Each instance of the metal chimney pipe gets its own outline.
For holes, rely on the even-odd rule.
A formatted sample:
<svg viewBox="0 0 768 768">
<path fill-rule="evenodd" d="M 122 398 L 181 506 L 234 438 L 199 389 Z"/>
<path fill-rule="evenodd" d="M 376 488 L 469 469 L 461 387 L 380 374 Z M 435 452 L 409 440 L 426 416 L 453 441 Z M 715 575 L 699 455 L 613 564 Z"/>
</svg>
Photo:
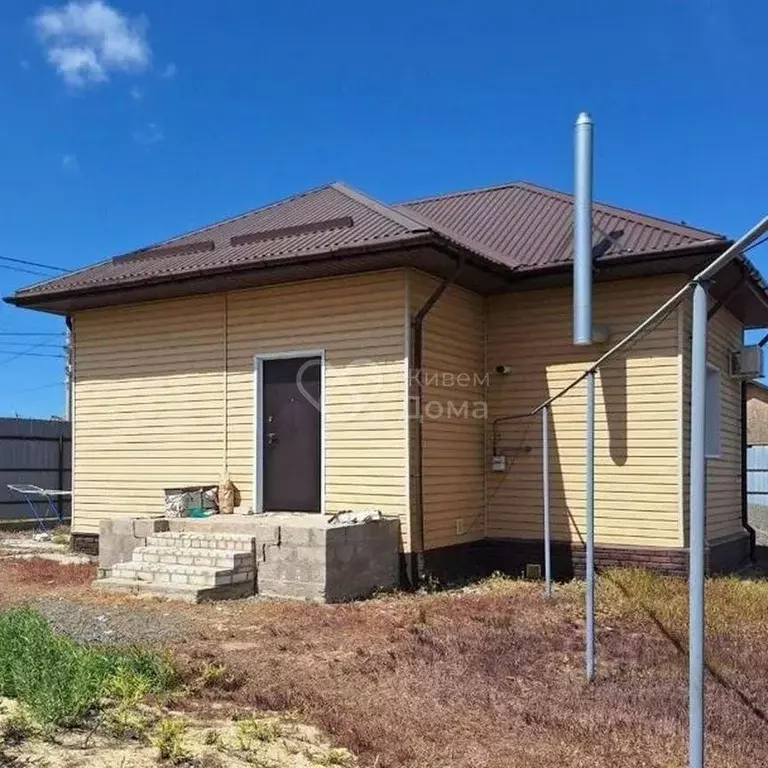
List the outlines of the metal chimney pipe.
<svg viewBox="0 0 768 768">
<path fill-rule="evenodd" d="M 577 345 L 588 345 L 593 343 L 592 295 L 592 207 L 593 185 L 593 121 L 587 113 L 583 112 L 578 116 L 575 126 L 575 185 L 574 208 L 574 317 L 573 342 Z"/>
</svg>

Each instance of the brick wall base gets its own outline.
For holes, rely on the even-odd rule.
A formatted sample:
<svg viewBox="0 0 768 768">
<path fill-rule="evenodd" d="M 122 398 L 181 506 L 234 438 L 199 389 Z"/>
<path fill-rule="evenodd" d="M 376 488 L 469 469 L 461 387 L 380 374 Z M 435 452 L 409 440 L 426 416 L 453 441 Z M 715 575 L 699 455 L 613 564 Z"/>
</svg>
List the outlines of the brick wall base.
<svg viewBox="0 0 768 768">
<path fill-rule="evenodd" d="M 478 541 L 430 550 L 412 564 L 405 561 L 411 555 L 401 555 L 401 579 L 403 586 L 408 586 L 409 565 L 445 584 L 484 578 L 497 571 L 513 576 L 523 576 L 527 564 L 539 564 L 543 570 L 543 541 L 520 539 L 487 539 Z M 688 564 L 688 550 L 683 548 L 644 548 L 596 546 L 595 554 L 597 568 L 629 566 L 641 567 L 670 575 L 687 576 Z M 749 562 L 750 548 L 749 534 L 745 531 L 737 536 L 713 543 L 707 551 L 707 572 L 712 574 L 734 572 Z M 565 580 L 584 577 L 585 569 L 585 552 L 583 546 L 576 546 L 566 542 L 552 542 L 552 564 L 554 579 Z M 71 544 L 73 550 L 95 556 L 99 555 L 99 538 L 97 534 L 72 533 Z"/>
<path fill-rule="evenodd" d="M 522 539 L 484 539 L 486 540 L 426 551 L 423 557 L 423 572 L 445 584 L 485 577 L 496 571 L 512 576 L 523 576 L 527 564 L 540 565 L 543 574 L 544 562 L 543 541 Z M 596 568 L 621 567 L 640 567 L 670 575 L 687 577 L 689 556 L 687 548 L 628 547 L 597 545 L 595 549 Z M 712 544 L 705 553 L 707 574 L 734 572 L 749 562 L 749 536 L 746 532 Z M 553 577 L 559 581 L 585 576 L 585 547 L 565 542 L 552 542 L 551 550 Z"/>
<path fill-rule="evenodd" d="M 749 563 L 751 552 L 751 540 L 750 535 L 746 530 L 734 536 L 711 543 L 708 553 L 707 571 L 712 574 L 733 572 Z"/>
<path fill-rule="evenodd" d="M 99 552 L 99 534 L 72 533 L 70 545 L 73 551 L 82 553 L 94 556 L 98 556 Z"/>
</svg>

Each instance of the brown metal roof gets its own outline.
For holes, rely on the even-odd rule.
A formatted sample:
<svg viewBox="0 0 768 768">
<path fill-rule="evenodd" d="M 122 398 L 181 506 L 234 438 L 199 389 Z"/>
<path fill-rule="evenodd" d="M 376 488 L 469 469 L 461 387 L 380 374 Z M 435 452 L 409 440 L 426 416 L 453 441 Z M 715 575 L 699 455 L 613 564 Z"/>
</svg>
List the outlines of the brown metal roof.
<svg viewBox="0 0 768 768">
<path fill-rule="evenodd" d="M 55 294 L 90 291 L 105 287 L 127 286 L 174 277 L 181 278 L 245 266 L 256 267 L 286 258 L 317 255 L 362 245 L 409 243 L 430 232 L 425 227 L 405 214 L 390 209 L 341 184 L 333 184 L 213 225 L 204 229 L 145 248 L 70 274 L 23 289 L 16 294 L 16 298 L 51 297 Z M 351 220 L 351 225 L 327 227 L 328 220 Z M 264 233 L 264 238 L 248 238 L 243 236 Z"/>
<path fill-rule="evenodd" d="M 499 255 L 518 272 L 550 268 L 570 263 L 572 259 L 572 196 L 528 183 L 516 183 L 498 187 L 488 188 L 408 202 L 399 208 L 420 214 L 424 223 L 448 227 Z M 599 264 L 599 258 L 630 256 L 671 251 L 712 241 L 725 241 L 722 235 L 595 202 L 593 209 L 593 249 Z"/>
<path fill-rule="evenodd" d="M 571 260 L 572 197 L 524 182 L 388 206 L 338 182 L 172 239 L 21 290 L 8 300 L 19 305 L 47 307 L 61 312 L 63 297 L 83 297 L 175 282 L 205 279 L 222 274 L 251 272 L 270 266 L 270 281 L 280 281 L 277 267 L 310 263 L 331 257 L 344 258 L 399 248 L 404 250 L 423 245 L 454 253 L 459 250 L 469 256 L 476 268 L 496 274 L 497 282 L 563 267 Z M 700 246 L 710 248 L 726 241 L 720 235 L 597 203 L 594 209 L 596 259 L 612 263 L 660 253 L 672 254 Z"/>
</svg>

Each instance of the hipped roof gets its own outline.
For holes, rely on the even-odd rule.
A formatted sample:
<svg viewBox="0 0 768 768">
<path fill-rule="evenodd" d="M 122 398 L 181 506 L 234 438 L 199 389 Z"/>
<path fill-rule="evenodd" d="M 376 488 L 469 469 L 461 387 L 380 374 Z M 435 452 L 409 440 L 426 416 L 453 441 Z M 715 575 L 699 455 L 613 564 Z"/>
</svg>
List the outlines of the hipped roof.
<svg viewBox="0 0 768 768">
<path fill-rule="evenodd" d="M 23 289 L 7 300 L 14 304 L 64 313 L 82 307 L 299 279 L 410 264 L 437 274 L 446 271 L 437 254 L 462 255 L 470 265 L 464 280 L 472 279 L 474 288 L 485 294 L 505 290 L 533 277 L 565 273 L 572 261 L 572 196 L 528 183 L 516 183 L 390 205 L 384 204 L 342 183 L 333 183 L 180 236 Z M 627 276 L 644 273 L 682 271 L 727 247 L 728 239 L 719 234 L 596 202 L 593 212 L 593 253 L 597 270 L 624 266 Z M 760 276 L 750 264 L 752 280 L 768 302 Z"/>
</svg>

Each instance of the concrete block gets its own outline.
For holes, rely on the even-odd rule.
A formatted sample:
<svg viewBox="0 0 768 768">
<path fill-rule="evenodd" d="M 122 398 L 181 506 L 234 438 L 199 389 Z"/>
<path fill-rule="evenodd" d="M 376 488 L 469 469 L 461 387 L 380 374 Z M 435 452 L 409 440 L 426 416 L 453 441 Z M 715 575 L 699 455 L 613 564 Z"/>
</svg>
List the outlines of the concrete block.
<svg viewBox="0 0 768 768">
<path fill-rule="evenodd" d="M 233 533 L 230 520 L 196 520 L 166 521 L 151 519 L 131 521 L 131 537 L 126 536 L 126 522 L 121 519 L 105 521 L 104 531 L 110 535 L 114 546 L 105 548 L 112 557 L 119 556 L 126 567 L 110 571 L 110 565 L 103 565 L 101 572 L 116 589 L 124 589 L 126 582 L 140 583 L 142 591 L 149 593 L 147 584 L 168 590 L 171 597 L 194 600 L 253 593 L 255 581 L 261 594 L 312 600 L 338 601 L 362 597 L 377 589 L 393 588 L 399 581 L 399 520 L 392 519 L 351 526 L 327 527 L 327 520 L 318 516 L 280 515 L 279 522 L 242 516 Z M 161 530 L 166 522 L 170 523 L 167 530 Z M 142 539 L 134 533 L 146 534 Z"/>
<path fill-rule="evenodd" d="M 134 518 L 116 518 L 112 520 L 112 534 L 118 536 L 133 536 L 133 530 Z"/>
<path fill-rule="evenodd" d="M 264 585 L 259 581 L 257 590 L 258 594 L 270 597 L 288 598 L 292 599 L 307 600 L 315 602 L 325 602 L 325 591 L 322 585 L 314 584 L 308 584 L 300 582 L 278 581 Z"/>
<path fill-rule="evenodd" d="M 164 518 L 146 518 L 142 519 L 133 519 L 133 533 L 136 538 L 145 538 L 158 532 L 164 532 L 169 530 L 168 520 Z"/>
<path fill-rule="evenodd" d="M 138 570 L 134 572 L 135 578 L 140 581 L 151 582 L 155 582 L 155 575 L 153 572 Z"/>
</svg>

